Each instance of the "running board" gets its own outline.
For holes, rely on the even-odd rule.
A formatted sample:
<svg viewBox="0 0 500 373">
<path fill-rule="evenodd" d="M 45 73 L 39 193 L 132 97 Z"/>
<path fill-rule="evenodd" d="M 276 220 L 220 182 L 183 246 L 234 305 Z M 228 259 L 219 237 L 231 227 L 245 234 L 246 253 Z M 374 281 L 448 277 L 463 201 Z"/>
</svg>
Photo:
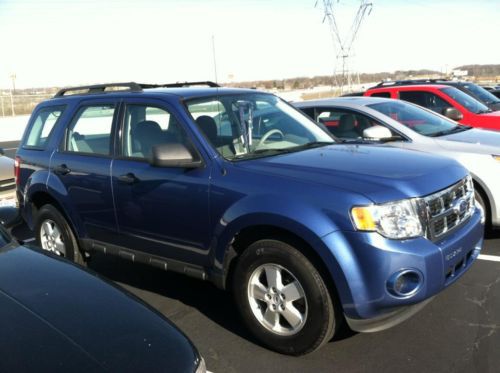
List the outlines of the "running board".
<svg viewBox="0 0 500 373">
<path fill-rule="evenodd" d="M 198 279 L 205 280 L 209 279 L 207 272 L 202 266 L 198 266 L 171 259 L 156 256 L 115 245 L 93 240 L 84 239 L 80 241 L 85 251 L 92 252 L 99 252 L 107 255 L 111 255 L 134 262 L 145 264 L 167 271 L 171 271 L 184 274 Z"/>
</svg>

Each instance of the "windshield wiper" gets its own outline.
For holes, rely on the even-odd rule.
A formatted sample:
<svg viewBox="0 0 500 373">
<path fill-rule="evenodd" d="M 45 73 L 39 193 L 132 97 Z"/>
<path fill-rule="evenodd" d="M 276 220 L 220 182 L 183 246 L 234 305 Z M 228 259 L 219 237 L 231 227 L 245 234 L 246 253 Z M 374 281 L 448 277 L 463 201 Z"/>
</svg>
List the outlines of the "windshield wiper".
<svg viewBox="0 0 500 373">
<path fill-rule="evenodd" d="M 469 130 L 473 127 L 465 125 L 457 125 L 457 126 L 447 130 L 439 131 L 435 133 L 430 134 L 427 136 L 433 137 L 437 137 L 451 134 L 461 132 L 468 130 Z"/>
<path fill-rule="evenodd" d="M 238 160 L 254 158 L 262 156 L 273 155 L 285 153 L 288 153 L 290 150 L 290 148 L 267 148 L 265 149 L 261 149 L 255 150 L 249 153 L 239 154 L 232 158 L 233 159 Z"/>
<path fill-rule="evenodd" d="M 316 141 L 318 142 L 313 142 L 293 147 L 283 148 L 269 148 L 257 149 L 249 153 L 242 154 L 238 155 L 233 158 L 238 160 L 245 159 L 262 156 L 273 155 L 288 153 L 309 149 L 335 144 L 335 142 L 324 142 Z"/>
<path fill-rule="evenodd" d="M 335 144 L 337 142 L 329 141 L 316 141 L 312 142 L 304 144 L 289 148 L 288 149 L 292 151 L 298 151 L 302 150 L 315 148 L 324 146 L 331 145 Z"/>
<path fill-rule="evenodd" d="M 477 112 L 475 113 L 477 114 L 481 114 L 490 113 L 494 111 L 490 109 L 486 109 L 484 110 L 480 110 Z"/>
</svg>

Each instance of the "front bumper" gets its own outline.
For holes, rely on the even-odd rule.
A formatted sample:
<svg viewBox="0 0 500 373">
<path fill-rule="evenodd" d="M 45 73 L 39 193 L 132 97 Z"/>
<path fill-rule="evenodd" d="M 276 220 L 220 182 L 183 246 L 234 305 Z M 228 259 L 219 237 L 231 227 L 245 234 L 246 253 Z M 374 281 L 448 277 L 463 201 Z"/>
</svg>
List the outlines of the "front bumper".
<svg viewBox="0 0 500 373">
<path fill-rule="evenodd" d="M 357 331 L 372 331 L 385 329 L 405 320 L 421 308 L 425 302 L 453 283 L 468 270 L 479 254 L 483 243 L 484 227 L 481 223 L 481 213 L 477 208 L 470 219 L 462 226 L 434 242 L 422 237 L 408 240 L 389 240 L 376 233 L 352 232 L 335 232 L 323 238 L 323 242 L 329 247 L 335 258 L 342 275 L 331 270 L 332 276 L 335 282 L 347 321 Z M 399 297 L 388 291 L 388 282 L 393 274 L 403 270 L 410 270 L 421 274 L 421 283 L 417 291 L 406 297 Z"/>
</svg>

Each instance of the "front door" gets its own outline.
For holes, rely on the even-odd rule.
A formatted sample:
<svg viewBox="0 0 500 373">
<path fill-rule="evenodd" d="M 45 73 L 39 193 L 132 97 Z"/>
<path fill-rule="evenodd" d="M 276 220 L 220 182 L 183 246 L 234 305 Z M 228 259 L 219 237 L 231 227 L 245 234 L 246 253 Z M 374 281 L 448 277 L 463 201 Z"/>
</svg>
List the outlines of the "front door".
<svg viewBox="0 0 500 373">
<path fill-rule="evenodd" d="M 189 147 L 193 147 L 188 135 L 170 108 L 160 101 L 155 104 L 142 102 L 138 100 L 125 101 L 124 113 L 122 121 L 119 155 L 112 163 L 112 181 L 119 231 L 117 245 L 159 256 L 200 265 L 206 264 L 210 237 L 209 230 L 209 189 L 210 165 L 206 164 L 202 167 L 194 169 L 170 167 L 154 167 L 148 162 L 153 145 L 182 142 Z"/>
</svg>

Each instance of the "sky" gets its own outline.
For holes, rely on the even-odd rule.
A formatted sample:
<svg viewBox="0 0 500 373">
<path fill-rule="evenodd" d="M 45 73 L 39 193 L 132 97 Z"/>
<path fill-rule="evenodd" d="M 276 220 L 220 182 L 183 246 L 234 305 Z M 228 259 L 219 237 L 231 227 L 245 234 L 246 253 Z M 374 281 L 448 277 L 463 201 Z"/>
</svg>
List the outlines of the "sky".
<svg viewBox="0 0 500 373">
<path fill-rule="evenodd" d="M 328 23 L 323 21 L 322 1 L 308 0 L 0 0 L 0 88 L 10 88 L 12 74 L 16 74 L 16 86 L 20 88 L 75 85 L 107 82 L 128 81 L 163 83 L 181 81 L 216 80 L 220 82 L 277 79 L 333 74 L 339 51 L 333 41 Z M 349 61 L 351 71 L 376 72 L 427 68 L 439 71 L 445 71 L 464 64 L 500 64 L 498 37 L 500 18 L 500 0 L 453 1 L 447 0 L 372 0 L 372 10 L 360 27 Z M 342 37 L 347 36 L 360 1 L 348 0 L 333 0 L 335 14 Z"/>
</svg>

